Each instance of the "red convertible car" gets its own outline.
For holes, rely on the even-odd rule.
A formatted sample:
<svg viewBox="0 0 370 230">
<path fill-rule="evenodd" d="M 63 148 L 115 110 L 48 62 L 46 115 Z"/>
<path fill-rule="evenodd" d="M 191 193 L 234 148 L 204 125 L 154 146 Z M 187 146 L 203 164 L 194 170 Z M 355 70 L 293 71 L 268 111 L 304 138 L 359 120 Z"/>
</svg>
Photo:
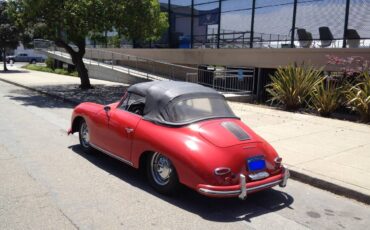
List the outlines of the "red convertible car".
<svg viewBox="0 0 370 230">
<path fill-rule="evenodd" d="M 75 108 L 72 117 L 72 125 L 69 133 L 79 132 L 80 143 L 84 151 L 96 149 L 136 168 L 145 168 L 149 182 L 154 189 L 165 194 L 173 193 L 181 183 L 207 196 L 218 197 L 237 197 L 244 199 L 251 193 L 270 188 L 276 185 L 285 186 L 290 173 L 282 164 L 282 159 L 271 146 L 234 115 L 223 95 L 212 89 L 192 83 L 169 81 L 153 81 L 130 86 L 120 101 L 109 105 L 103 105 L 92 103 L 82 103 Z"/>
</svg>

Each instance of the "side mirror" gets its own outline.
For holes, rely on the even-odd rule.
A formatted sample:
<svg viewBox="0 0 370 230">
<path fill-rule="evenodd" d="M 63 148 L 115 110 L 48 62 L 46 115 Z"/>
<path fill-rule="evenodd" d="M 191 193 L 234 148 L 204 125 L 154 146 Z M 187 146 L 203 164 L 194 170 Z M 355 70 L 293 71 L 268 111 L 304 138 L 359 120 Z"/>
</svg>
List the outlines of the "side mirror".
<svg viewBox="0 0 370 230">
<path fill-rule="evenodd" d="M 111 109 L 111 107 L 109 106 L 105 106 L 104 108 L 105 112 L 109 112 Z"/>
</svg>

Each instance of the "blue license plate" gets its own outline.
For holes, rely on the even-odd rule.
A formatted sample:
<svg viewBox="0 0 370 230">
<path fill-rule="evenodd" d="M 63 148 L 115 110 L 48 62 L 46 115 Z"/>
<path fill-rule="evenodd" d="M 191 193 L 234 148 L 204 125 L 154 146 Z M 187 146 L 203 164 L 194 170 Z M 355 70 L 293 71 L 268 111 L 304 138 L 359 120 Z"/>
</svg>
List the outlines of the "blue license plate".
<svg viewBox="0 0 370 230">
<path fill-rule="evenodd" d="M 264 170 L 266 168 L 266 164 L 264 159 L 262 158 L 264 157 L 256 157 L 254 158 L 248 159 L 247 162 L 247 166 L 250 172 L 251 171 L 257 171 Z"/>
</svg>

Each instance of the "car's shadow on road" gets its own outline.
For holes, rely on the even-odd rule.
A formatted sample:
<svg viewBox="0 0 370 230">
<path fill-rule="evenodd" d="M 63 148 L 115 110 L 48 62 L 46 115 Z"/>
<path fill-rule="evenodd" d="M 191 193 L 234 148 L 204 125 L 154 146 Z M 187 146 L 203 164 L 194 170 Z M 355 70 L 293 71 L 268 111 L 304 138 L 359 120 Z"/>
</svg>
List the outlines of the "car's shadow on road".
<svg viewBox="0 0 370 230">
<path fill-rule="evenodd" d="M 293 197 L 286 193 L 272 189 L 252 194 L 244 201 L 234 198 L 223 199 L 209 198 L 203 196 L 188 188 L 184 187 L 174 196 L 170 197 L 162 195 L 153 190 L 149 185 L 141 172 L 104 154 L 97 151 L 88 154 L 83 152 L 79 145 L 75 145 L 68 147 L 73 151 L 88 160 L 96 166 L 138 188 L 171 204 L 198 215 L 205 219 L 212 221 L 223 222 L 246 221 L 250 222 L 255 217 L 280 210 L 286 208 L 291 208 L 290 206 L 294 201 Z"/>
</svg>

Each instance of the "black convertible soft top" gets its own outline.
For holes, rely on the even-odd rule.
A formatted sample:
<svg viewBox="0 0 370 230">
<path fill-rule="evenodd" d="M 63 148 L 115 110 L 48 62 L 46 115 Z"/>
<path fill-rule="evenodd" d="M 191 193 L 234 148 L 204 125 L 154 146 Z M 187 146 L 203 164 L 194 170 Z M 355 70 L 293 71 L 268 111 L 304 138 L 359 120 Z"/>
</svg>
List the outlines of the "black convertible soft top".
<svg viewBox="0 0 370 230">
<path fill-rule="evenodd" d="M 137 94 L 145 97 L 144 119 L 159 123 L 170 125 L 185 125 L 193 122 L 196 120 L 177 121 L 173 112 L 176 108 L 174 106 L 177 102 L 195 98 L 201 98 L 214 99 L 218 104 L 222 104 L 222 106 L 217 106 L 217 109 L 223 111 L 214 111 L 218 114 L 214 114 L 210 117 L 205 116 L 198 120 L 217 117 L 218 115 L 222 117 L 236 117 L 228 106 L 223 95 L 213 89 L 194 83 L 174 81 L 152 81 L 148 82 L 135 84 L 128 88 L 128 92 Z M 191 113 L 190 108 L 187 112 Z"/>
</svg>

